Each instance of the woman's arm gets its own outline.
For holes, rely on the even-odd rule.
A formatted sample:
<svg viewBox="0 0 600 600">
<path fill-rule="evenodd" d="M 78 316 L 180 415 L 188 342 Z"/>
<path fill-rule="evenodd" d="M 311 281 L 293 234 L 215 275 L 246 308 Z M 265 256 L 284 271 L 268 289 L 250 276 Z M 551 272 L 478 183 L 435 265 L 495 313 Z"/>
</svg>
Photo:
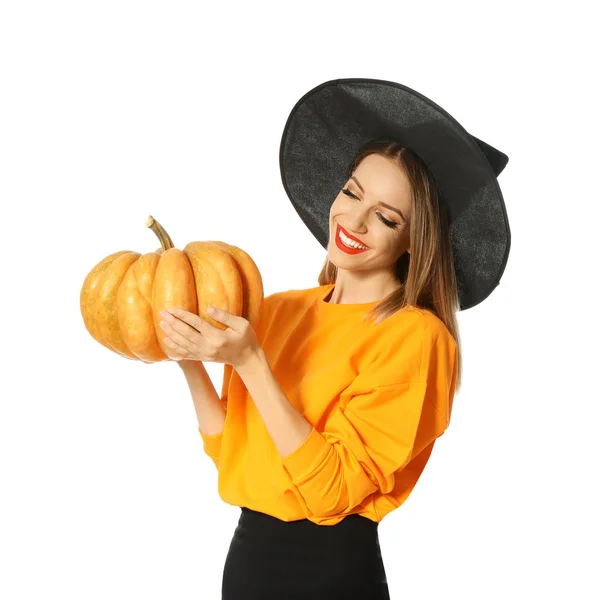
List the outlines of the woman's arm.
<svg viewBox="0 0 600 600">
<path fill-rule="evenodd" d="M 236 369 L 254 402 L 269 433 L 281 457 L 285 457 L 298 449 L 308 438 L 313 429 L 312 424 L 296 409 L 283 392 L 271 369 L 264 352 L 261 347 L 248 363 Z"/>
<path fill-rule="evenodd" d="M 348 514 L 368 496 L 378 491 L 384 494 L 390 493 L 396 485 L 396 473 L 423 452 L 430 452 L 434 442 L 448 428 L 455 389 L 456 345 L 447 330 L 432 341 L 427 329 L 415 328 L 416 341 L 405 349 L 400 359 L 390 361 L 383 351 L 377 360 L 362 370 L 340 394 L 338 406 L 331 410 L 321 432 L 313 427 L 286 397 L 275 378 L 263 353 L 259 353 L 238 371 L 248 390 L 281 457 L 281 462 L 312 513 L 317 516 Z M 407 364 L 406 370 L 415 374 L 412 380 L 395 382 L 393 378 L 401 361 Z"/>
<path fill-rule="evenodd" d="M 198 421 L 200 431 L 206 435 L 213 436 L 222 433 L 224 426 L 226 412 L 221 403 L 220 397 L 215 389 L 203 364 L 201 361 L 186 360 L 176 361 L 184 374 L 191 393 Z"/>
</svg>

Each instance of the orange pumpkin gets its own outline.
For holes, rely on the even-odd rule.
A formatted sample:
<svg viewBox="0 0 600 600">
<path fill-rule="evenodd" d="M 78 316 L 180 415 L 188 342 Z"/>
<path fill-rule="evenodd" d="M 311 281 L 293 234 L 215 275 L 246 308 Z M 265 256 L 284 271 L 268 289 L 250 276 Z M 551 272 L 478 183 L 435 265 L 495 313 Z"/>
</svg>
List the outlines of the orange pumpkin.
<svg viewBox="0 0 600 600">
<path fill-rule="evenodd" d="M 133 251 L 118 251 L 101 260 L 85 278 L 80 295 L 80 307 L 85 326 L 93 338 L 109 349 L 125 357 L 149 363 L 170 360 L 168 349 L 163 342 L 166 333 L 160 328 L 160 311 L 173 307 L 178 307 L 198 315 L 219 329 L 225 330 L 227 326 L 211 318 L 206 312 L 207 306 L 214 306 L 235 315 L 245 317 L 253 326 L 263 307 L 264 293 L 261 275 L 257 266 L 250 256 L 239 248 L 221 241 L 198 241 L 188 243 L 183 250 L 176 249 L 164 228 L 151 215 L 145 223 L 158 236 L 162 247 L 144 255 Z"/>
</svg>

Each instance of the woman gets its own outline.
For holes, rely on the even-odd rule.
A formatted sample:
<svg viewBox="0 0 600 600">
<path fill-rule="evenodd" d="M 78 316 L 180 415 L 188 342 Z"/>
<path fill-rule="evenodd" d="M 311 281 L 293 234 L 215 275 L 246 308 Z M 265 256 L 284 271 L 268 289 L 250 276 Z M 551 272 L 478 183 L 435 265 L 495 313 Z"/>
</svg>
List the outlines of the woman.
<svg viewBox="0 0 600 600">
<path fill-rule="evenodd" d="M 224 331 L 189 313 L 175 309 L 164 320 L 169 342 L 190 386 L 205 450 L 219 470 L 219 493 L 224 502 L 241 507 L 241 515 L 230 546 L 223 573 L 223 599 L 368 598 L 375 600 L 390 598 L 378 537 L 378 523 L 407 499 L 423 471 L 435 443 L 449 425 L 454 395 L 460 386 L 460 346 L 455 312 L 481 302 L 499 282 L 509 252 L 510 232 L 496 178 L 508 157 L 470 135 L 436 104 L 398 83 L 354 78 L 324 83 L 302 97 L 290 114 L 282 139 L 280 158 L 283 185 L 300 217 L 328 252 L 316 288 L 278 292 L 265 298 L 262 313 L 253 327 L 241 317 L 219 310 L 210 316 L 230 326 Z M 215 392 L 201 360 L 225 363 L 221 397 Z"/>
</svg>

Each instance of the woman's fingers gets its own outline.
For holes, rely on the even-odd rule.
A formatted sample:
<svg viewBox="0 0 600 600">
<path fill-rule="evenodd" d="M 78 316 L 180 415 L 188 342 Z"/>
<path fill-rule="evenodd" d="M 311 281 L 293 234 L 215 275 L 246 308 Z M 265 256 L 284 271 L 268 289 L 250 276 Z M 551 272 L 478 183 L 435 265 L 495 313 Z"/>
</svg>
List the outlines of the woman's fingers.
<svg viewBox="0 0 600 600">
<path fill-rule="evenodd" d="M 177 345 L 174 341 L 167 337 L 163 339 L 164 344 L 173 352 L 167 352 L 168 358 L 175 361 L 180 361 L 184 359 L 189 357 L 187 351 Z"/>
<path fill-rule="evenodd" d="M 176 346 L 183 349 L 188 354 L 193 353 L 199 349 L 196 343 L 201 334 L 185 323 L 171 315 L 165 315 L 159 325 L 166 335 Z M 168 342 L 163 339 L 166 345 L 173 347 Z"/>
<path fill-rule="evenodd" d="M 224 332 L 220 329 L 212 325 L 207 321 L 195 314 L 180 308 L 173 307 L 168 310 L 167 314 L 176 318 L 179 322 L 188 324 L 194 331 L 198 332 L 202 339 L 208 340 L 212 342 L 218 342 L 223 339 Z"/>
</svg>

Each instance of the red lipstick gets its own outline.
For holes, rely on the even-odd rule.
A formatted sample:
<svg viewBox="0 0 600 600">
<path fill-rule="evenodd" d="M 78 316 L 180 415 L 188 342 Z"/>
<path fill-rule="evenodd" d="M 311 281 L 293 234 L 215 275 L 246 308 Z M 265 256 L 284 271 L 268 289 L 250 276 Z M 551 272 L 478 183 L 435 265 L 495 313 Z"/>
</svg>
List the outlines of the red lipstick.
<svg viewBox="0 0 600 600">
<path fill-rule="evenodd" d="M 352 248 L 345 246 L 341 240 L 339 234 L 340 230 L 349 238 L 361 244 L 363 244 L 353 236 L 350 235 L 347 231 L 337 224 L 335 237 L 336 245 L 338 248 L 348 254 L 356 254 L 363 253 L 370 248 L 360 249 Z"/>
</svg>

